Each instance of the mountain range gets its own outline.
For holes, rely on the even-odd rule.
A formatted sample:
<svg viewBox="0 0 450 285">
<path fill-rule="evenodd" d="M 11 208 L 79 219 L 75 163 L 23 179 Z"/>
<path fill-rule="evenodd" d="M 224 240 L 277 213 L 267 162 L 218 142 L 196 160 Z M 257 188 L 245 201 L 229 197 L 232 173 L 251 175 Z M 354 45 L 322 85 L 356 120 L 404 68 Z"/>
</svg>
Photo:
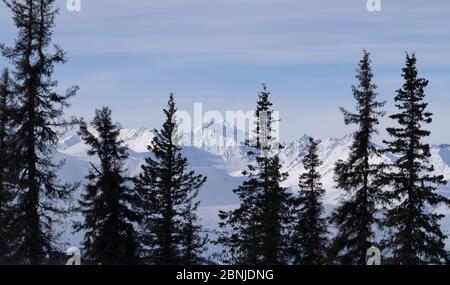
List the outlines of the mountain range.
<svg viewBox="0 0 450 285">
<path fill-rule="evenodd" d="M 200 202 L 199 215 L 206 230 L 212 233 L 217 230 L 217 214 L 219 209 L 225 210 L 235 208 L 239 201 L 232 191 L 246 179 L 241 173 L 250 161 L 246 155 L 248 148 L 242 145 L 226 146 L 232 138 L 226 137 L 222 131 L 224 126 L 219 122 L 211 122 L 184 136 L 181 141 L 187 142 L 193 139 L 201 139 L 205 143 L 200 146 L 185 145 L 182 149 L 183 154 L 188 160 L 189 168 L 208 177 L 207 181 L 200 191 L 199 196 Z M 346 159 L 352 142 L 352 134 L 337 138 L 330 138 L 319 141 L 319 158 L 324 162 L 319 170 L 322 176 L 322 182 L 326 191 L 324 202 L 327 214 L 338 204 L 342 191 L 335 188 L 333 177 L 333 170 L 335 162 L 340 159 Z M 61 180 L 69 182 L 84 182 L 90 163 L 96 164 L 99 160 L 86 154 L 87 147 L 76 132 L 72 131 L 59 141 L 55 159 L 65 161 L 65 165 L 60 170 L 59 175 Z M 128 148 L 129 159 L 126 163 L 126 167 L 130 176 L 138 174 L 144 161 L 150 154 L 147 148 L 155 135 L 153 131 L 143 127 L 135 129 L 126 129 L 119 125 L 120 131 L 120 138 Z M 282 184 L 293 192 L 298 190 L 297 184 L 299 175 L 304 171 L 301 161 L 308 148 L 309 136 L 305 135 L 290 143 L 286 144 L 284 148 L 280 150 L 280 158 L 283 172 L 287 172 L 290 177 Z M 436 174 L 441 174 L 450 182 L 450 144 L 432 145 L 430 162 L 434 165 Z M 70 225 L 72 221 L 82 219 L 75 213 L 68 222 L 63 225 L 63 240 L 74 246 L 79 245 L 82 237 L 81 233 L 73 234 Z M 445 214 L 442 224 L 445 234 L 450 235 L 450 210 L 444 207 L 435 210 Z M 450 184 L 438 190 L 443 196 L 450 197 Z M 387 154 L 377 160 L 392 161 L 396 157 Z M 78 199 L 83 189 L 81 186 L 74 197 Z M 214 252 L 214 246 L 210 247 L 209 253 Z M 447 247 L 450 247 L 450 242 L 447 240 Z"/>
</svg>

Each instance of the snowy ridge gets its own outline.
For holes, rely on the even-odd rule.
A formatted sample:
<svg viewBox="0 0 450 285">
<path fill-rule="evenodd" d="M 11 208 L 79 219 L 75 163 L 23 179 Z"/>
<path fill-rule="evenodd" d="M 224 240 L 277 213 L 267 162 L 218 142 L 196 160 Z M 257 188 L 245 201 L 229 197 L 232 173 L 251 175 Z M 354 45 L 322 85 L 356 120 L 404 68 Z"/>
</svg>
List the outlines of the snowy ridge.
<svg viewBox="0 0 450 285">
<path fill-rule="evenodd" d="M 182 139 L 183 144 L 194 138 L 201 139 L 205 143 L 198 146 L 183 146 L 183 155 L 187 157 L 190 169 L 208 177 L 207 181 L 200 191 L 199 198 L 201 202 L 199 212 L 205 226 L 212 231 L 217 227 L 218 220 L 217 215 L 218 210 L 232 208 L 238 204 L 238 200 L 232 191 L 246 178 L 241 176 L 241 171 L 245 169 L 248 163 L 246 156 L 248 148 L 238 144 L 230 144 L 235 137 L 226 137 L 223 123 L 212 122 L 203 126 L 201 132 L 197 129 L 191 134 L 185 134 Z M 338 138 L 331 138 L 319 141 L 319 158 L 324 162 L 319 171 L 322 175 L 322 182 L 326 191 L 324 201 L 326 208 L 330 210 L 338 203 L 341 191 L 335 188 L 333 169 L 336 161 L 340 159 L 345 160 L 352 142 L 352 134 Z M 83 182 L 90 163 L 97 163 L 96 158 L 89 157 L 86 153 L 87 148 L 78 135 L 72 132 L 59 142 L 56 160 L 65 160 L 66 164 L 59 173 L 62 180 L 71 182 L 76 181 Z M 129 159 L 126 164 L 129 175 L 137 175 L 140 171 L 140 167 L 150 154 L 147 149 L 154 136 L 154 132 L 145 128 L 130 129 L 120 128 L 120 138 L 128 147 Z M 299 175 L 304 169 L 301 161 L 307 150 L 309 142 L 309 136 L 305 135 L 287 145 L 280 151 L 280 158 L 283 172 L 287 172 L 289 176 L 283 186 L 290 188 L 294 192 L 298 190 L 297 184 Z M 436 174 L 442 174 L 446 180 L 450 180 L 450 145 L 446 144 L 432 145 L 430 162 L 434 165 Z M 446 209 L 438 209 L 447 216 L 443 221 L 444 232 L 450 235 L 450 211 Z M 444 195 L 450 198 L 450 186 L 448 185 L 439 190 Z M 384 156 L 376 160 L 390 161 L 393 156 Z M 81 187 L 76 197 L 83 191 Z M 70 240 L 77 239 L 71 236 Z M 232 135 L 237 136 L 235 131 Z"/>
<path fill-rule="evenodd" d="M 214 173 L 208 180 L 220 177 L 219 181 L 211 182 L 211 188 L 204 187 L 203 192 L 213 192 L 217 194 L 216 188 L 220 186 L 226 194 L 216 196 L 216 202 L 209 199 L 205 206 L 209 206 L 210 202 L 216 205 L 225 205 L 227 201 L 236 201 L 230 197 L 224 200 L 225 195 L 234 195 L 230 192 L 236 184 L 236 180 L 242 181 L 240 172 L 245 169 L 248 162 L 246 154 L 249 148 L 232 142 L 235 138 L 225 137 L 224 123 L 217 123 L 213 121 L 202 126 L 202 133 L 197 128 L 192 135 L 186 134 L 182 142 L 186 144 L 187 136 L 198 140 L 202 139 L 203 144 L 199 146 L 183 146 L 183 153 L 188 159 L 190 167 L 206 175 Z M 319 170 L 322 176 L 322 182 L 327 192 L 325 199 L 326 204 L 336 204 L 340 192 L 334 187 L 333 170 L 336 161 L 346 159 L 352 142 L 352 135 L 348 134 L 340 138 L 329 138 L 319 142 L 319 158 L 324 162 Z M 82 166 L 84 162 L 96 162 L 95 158 L 89 157 L 86 153 L 87 147 L 82 141 L 78 134 L 70 134 L 60 141 L 58 148 L 58 157 L 66 159 L 66 166 L 60 172 L 64 180 L 77 180 L 82 181 L 86 171 Z M 154 132 L 142 127 L 135 129 L 120 128 L 120 138 L 129 149 L 129 159 L 127 166 L 130 175 L 137 174 L 144 160 L 149 154 L 147 148 L 154 136 Z M 301 161 L 307 150 L 309 142 L 309 136 L 305 135 L 286 145 L 280 152 L 280 158 L 283 172 L 288 172 L 289 178 L 284 182 L 284 186 L 296 190 L 299 174 L 304 171 Z M 443 175 L 446 180 L 450 180 L 450 145 L 446 144 L 432 145 L 430 162 L 434 165 L 436 174 Z M 390 161 L 392 156 L 387 155 L 375 160 Z"/>
</svg>

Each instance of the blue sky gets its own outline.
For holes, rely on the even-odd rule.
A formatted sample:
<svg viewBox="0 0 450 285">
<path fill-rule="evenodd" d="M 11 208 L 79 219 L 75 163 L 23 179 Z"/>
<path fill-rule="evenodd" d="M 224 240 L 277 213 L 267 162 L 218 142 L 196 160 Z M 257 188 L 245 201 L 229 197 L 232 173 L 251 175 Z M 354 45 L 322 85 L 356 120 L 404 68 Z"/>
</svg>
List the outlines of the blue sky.
<svg viewBox="0 0 450 285">
<path fill-rule="evenodd" d="M 392 113 L 394 92 L 403 84 L 400 77 L 405 51 L 416 51 L 420 75 L 430 80 L 427 92 L 434 121 L 430 127 L 432 143 L 450 143 L 450 6 L 448 0 L 381 0 L 382 12 L 367 12 L 365 0 L 119 0 L 82 0 L 82 12 L 70 13 L 65 8 L 65 0 L 56 0 L 61 7 L 60 15 L 57 19 L 54 41 L 68 51 L 69 63 L 57 67 L 55 77 L 59 80 L 61 90 L 73 84 L 81 86 L 78 95 L 72 101 L 71 113 L 90 119 L 96 107 L 107 105 L 113 109 L 113 118 L 129 128 L 141 126 L 158 127 L 162 121 L 161 107 L 165 106 L 169 92 L 174 92 L 180 109 L 192 111 L 194 102 L 203 102 L 203 110 L 249 110 L 253 108 L 262 82 L 266 83 L 272 93 L 272 100 L 281 117 L 281 135 L 283 140 L 291 140 L 305 133 L 321 138 L 344 135 L 352 130 L 344 124 L 338 107 L 343 106 L 351 109 L 354 104 L 350 86 L 355 83 L 355 69 L 364 48 L 371 52 L 376 83 L 379 87 L 379 99 L 388 101 L 387 112 Z M 8 9 L 0 2 L 0 41 L 11 45 L 16 34 Z M 385 117 L 380 129 L 394 123 Z M 0 67 L 6 63 L 0 59 Z M 380 138 L 386 135 L 382 130 Z"/>
</svg>

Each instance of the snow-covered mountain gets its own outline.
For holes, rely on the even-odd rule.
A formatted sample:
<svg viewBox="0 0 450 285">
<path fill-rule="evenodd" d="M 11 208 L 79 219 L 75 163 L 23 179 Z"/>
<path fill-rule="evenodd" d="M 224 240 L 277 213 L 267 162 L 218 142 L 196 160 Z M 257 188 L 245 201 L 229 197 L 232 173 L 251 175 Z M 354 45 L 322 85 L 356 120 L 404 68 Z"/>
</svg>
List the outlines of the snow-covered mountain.
<svg viewBox="0 0 450 285">
<path fill-rule="evenodd" d="M 199 213 L 204 225 L 211 230 L 216 229 L 218 220 L 217 215 L 218 209 L 231 209 L 238 203 L 237 197 L 231 192 L 246 178 L 240 174 L 249 162 L 246 157 L 247 148 L 238 144 L 231 144 L 232 138 L 226 137 L 223 124 L 216 122 L 210 122 L 192 133 L 183 135 L 182 142 L 187 143 L 187 146 L 183 146 L 183 153 L 187 158 L 191 169 L 208 177 L 207 181 L 200 191 L 199 198 L 201 202 Z M 336 161 L 340 159 L 346 159 L 353 135 L 347 135 L 340 138 L 329 138 L 319 142 L 319 156 L 323 163 L 319 170 L 322 175 L 322 182 L 327 191 L 324 200 L 328 212 L 332 210 L 337 203 L 341 192 L 334 187 L 333 174 L 333 168 Z M 97 159 L 86 155 L 86 146 L 74 131 L 61 140 L 59 144 L 56 159 L 65 160 L 66 164 L 59 173 L 62 180 L 69 181 L 83 181 L 90 163 L 97 163 Z M 130 175 L 135 175 L 139 173 L 141 165 L 149 154 L 147 148 L 154 136 L 154 132 L 145 128 L 130 129 L 120 128 L 120 137 L 129 148 L 129 159 L 126 166 Z M 309 137 L 305 135 L 287 145 L 280 152 L 282 171 L 288 172 L 289 178 L 285 181 L 283 186 L 290 188 L 293 192 L 297 191 L 298 175 L 304 170 L 301 161 L 307 150 Z M 430 162 L 435 166 L 435 172 L 444 175 L 446 180 L 450 180 L 450 145 L 433 145 L 431 151 L 432 157 Z M 443 222 L 446 234 L 450 234 L 450 212 L 447 208 L 440 211 L 447 215 Z M 450 198 L 450 187 L 446 186 L 439 191 L 446 196 Z M 193 138 L 205 142 L 197 147 L 189 144 Z M 69 239 L 72 244 L 78 241 L 72 235 Z M 387 160 L 392 158 L 386 156 L 380 159 Z M 83 191 L 82 186 L 78 191 Z"/>
</svg>

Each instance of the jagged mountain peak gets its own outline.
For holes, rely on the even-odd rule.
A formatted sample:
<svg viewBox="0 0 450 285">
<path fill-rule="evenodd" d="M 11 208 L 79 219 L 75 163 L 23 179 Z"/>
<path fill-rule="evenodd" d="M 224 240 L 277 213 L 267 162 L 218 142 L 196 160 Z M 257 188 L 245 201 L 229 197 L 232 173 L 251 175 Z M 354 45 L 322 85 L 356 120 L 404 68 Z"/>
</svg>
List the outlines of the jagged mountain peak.
<svg viewBox="0 0 450 285">
<path fill-rule="evenodd" d="M 228 173 L 232 171 L 238 172 L 244 169 L 249 162 L 246 156 L 248 149 L 241 143 L 236 142 L 234 137 L 230 139 L 224 127 L 228 123 L 224 121 L 209 120 L 207 124 L 203 124 L 201 133 L 198 128 L 194 135 L 203 142 L 199 145 L 192 145 L 190 141 L 191 137 L 188 135 L 182 138 L 183 146 L 202 151 L 191 152 L 198 156 L 199 154 L 208 155 L 213 155 L 216 161 L 222 161 L 221 169 Z M 322 140 L 318 139 L 319 145 L 318 151 L 319 157 L 323 162 L 320 171 L 323 177 L 324 185 L 332 190 L 334 184 L 333 177 L 333 170 L 335 162 L 340 159 L 345 160 L 348 156 L 349 151 L 353 138 L 353 132 L 340 137 L 335 137 Z M 303 170 L 302 159 L 308 150 L 310 135 L 304 134 L 297 139 L 287 144 L 280 151 L 280 157 L 283 168 L 283 170 L 291 174 L 285 184 L 290 187 L 296 187 L 298 176 Z M 128 129 L 124 128 L 120 129 L 120 138 L 136 156 L 142 157 L 139 153 L 144 154 L 148 152 L 148 145 L 150 145 L 155 135 L 154 131 L 144 127 L 140 127 L 133 129 Z M 443 175 L 448 180 L 450 180 L 450 145 L 447 144 L 433 145 L 431 149 L 432 157 L 430 161 L 435 167 L 435 172 Z M 67 155 L 86 158 L 86 147 L 77 133 L 72 130 L 69 134 L 62 139 L 59 144 L 59 151 Z M 392 160 L 396 158 L 388 154 L 381 158 L 383 160 Z M 202 157 L 195 157 L 195 161 L 201 161 Z"/>
</svg>

